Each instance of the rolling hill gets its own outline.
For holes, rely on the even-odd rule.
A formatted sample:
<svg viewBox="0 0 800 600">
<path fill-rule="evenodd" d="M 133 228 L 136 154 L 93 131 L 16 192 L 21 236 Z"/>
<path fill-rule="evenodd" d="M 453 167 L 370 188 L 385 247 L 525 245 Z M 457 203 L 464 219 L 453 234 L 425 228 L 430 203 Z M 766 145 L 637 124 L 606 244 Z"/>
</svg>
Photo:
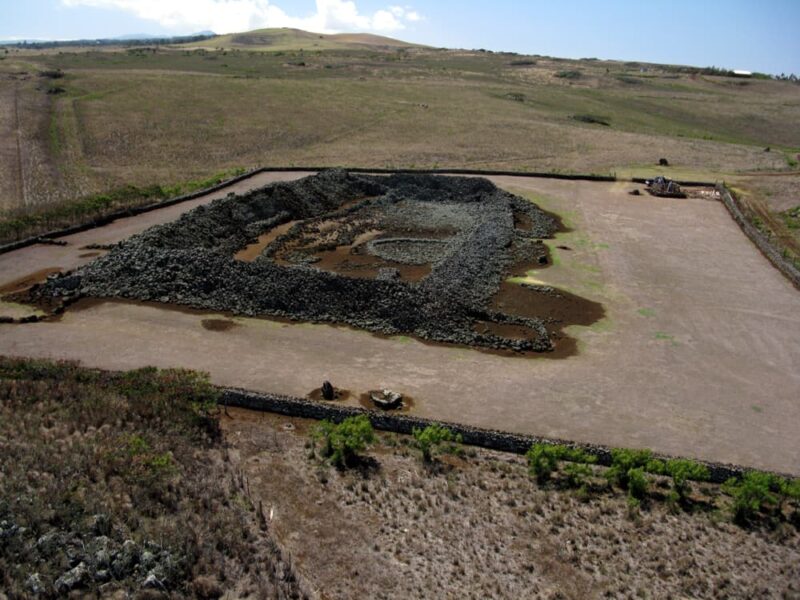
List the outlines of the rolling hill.
<svg viewBox="0 0 800 600">
<path fill-rule="evenodd" d="M 338 34 L 319 34 L 291 28 L 273 28 L 217 36 L 191 46 L 195 47 L 258 50 L 282 51 L 317 50 L 357 50 L 361 49 L 386 50 L 395 50 L 399 48 L 411 48 L 420 46 L 392 38 L 371 34 L 348 33 Z"/>
<path fill-rule="evenodd" d="M 611 174 L 624 177 L 662 174 L 679 179 L 735 182 L 750 190 L 763 222 L 776 223 L 790 240 L 792 234 L 782 224 L 797 204 L 800 127 L 800 85 L 765 77 L 737 78 L 722 70 L 592 59 L 571 59 L 480 50 L 445 50 L 367 34 L 324 35 L 292 29 L 265 29 L 179 43 L 146 43 L 60 48 L 8 48 L 0 57 L 0 210 L 13 216 L 132 186 L 160 188 L 167 195 L 231 170 L 268 165 L 471 168 Z M 670 167 L 658 169 L 659 158 L 668 158 Z"/>
</svg>

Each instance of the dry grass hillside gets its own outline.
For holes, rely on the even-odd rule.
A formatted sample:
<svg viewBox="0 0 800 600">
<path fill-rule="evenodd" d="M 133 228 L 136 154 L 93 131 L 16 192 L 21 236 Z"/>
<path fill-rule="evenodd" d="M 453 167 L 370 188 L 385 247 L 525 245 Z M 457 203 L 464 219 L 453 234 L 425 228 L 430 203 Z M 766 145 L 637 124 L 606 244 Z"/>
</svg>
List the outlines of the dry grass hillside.
<svg viewBox="0 0 800 600">
<path fill-rule="evenodd" d="M 187 45 L 36 49 L 0 48 L 0 209 L 15 215 L 127 186 L 171 188 L 182 182 L 201 180 L 221 171 L 268 165 L 501 168 L 523 170 L 651 175 L 660 157 L 669 159 L 667 174 L 677 178 L 732 179 L 744 174 L 797 171 L 800 134 L 800 86 L 779 80 L 731 78 L 712 70 L 589 59 L 571 60 L 472 50 L 448 50 L 414 46 L 386 38 L 354 34 L 333 36 L 283 29 L 234 34 Z"/>
<path fill-rule="evenodd" d="M 269 511 L 271 530 L 296 560 L 301 577 L 326 598 L 514 598 L 583 600 L 597 598 L 797 598 L 799 593 L 800 535 L 794 524 L 747 529 L 733 524 L 725 513 L 702 507 L 712 486 L 693 484 L 694 508 L 686 512 L 655 501 L 645 501 L 637 508 L 621 493 L 566 490 L 554 481 L 539 484 L 530 476 L 523 457 L 470 448 L 458 456 L 443 455 L 426 464 L 407 436 L 381 435 L 367 452 L 368 457 L 360 469 L 339 470 L 326 464 L 310 448 L 315 422 L 232 409 L 220 421 L 244 467 L 250 491 Z M 652 493 L 663 496 L 667 491 L 664 482 L 652 486 Z"/>
<path fill-rule="evenodd" d="M 264 29 L 241 33 L 216 36 L 198 43 L 190 44 L 194 47 L 278 51 L 356 50 L 365 48 L 390 49 L 420 47 L 416 45 L 388 37 L 370 34 L 319 34 L 295 29 L 283 28 L 281 29 Z"/>
</svg>

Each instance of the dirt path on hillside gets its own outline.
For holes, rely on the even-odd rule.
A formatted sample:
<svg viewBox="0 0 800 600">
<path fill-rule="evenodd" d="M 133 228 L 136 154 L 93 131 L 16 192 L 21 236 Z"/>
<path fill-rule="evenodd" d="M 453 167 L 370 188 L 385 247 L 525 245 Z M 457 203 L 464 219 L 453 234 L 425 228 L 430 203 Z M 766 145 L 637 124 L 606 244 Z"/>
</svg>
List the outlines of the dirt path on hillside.
<svg viewBox="0 0 800 600">
<path fill-rule="evenodd" d="M 216 383 L 303 396 L 327 379 L 357 394 L 385 385 L 416 398 L 415 414 L 482 426 L 619 446 L 650 447 L 659 451 L 800 473 L 800 447 L 795 443 L 800 426 L 800 344 L 800 296 L 744 236 L 720 203 L 703 200 L 667 200 L 626 194 L 633 184 L 576 182 L 504 177 L 494 179 L 501 187 L 536 198 L 544 208 L 562 215 L 572 231 L 549 243 L 555 265 L 532 274 L 528 281 L 564 289 L 603 304 L 607 316 L 593 327 L 571 327 L 569 333 L 578 339 L 579 355 L 562 360 L 505 358 L 463 348 L 427 345 L 408 338 L 380 339 L 366 332 L 325 325 L 283 323 L 147 305 L 104 302 L 67 312 L 59 322 L 0 326 L 1 354 L 77 359 L 98 367 L 181 366 L 207 370 Z M 9 281 L 48 266 L 69 268 L 85 260 L 75 250 L 85 243 L 116 241 L 156 223 L 173 218 L 208 198 L 150 213 L 75 236 L 66 248 L 37 246 L 0 256 L 0 280 Z M 210 319 L 231 320 L 232 326 L 208 330 L 201 321 Z M 264 175 L 264 182 L 300 174 Z"/>
<path fill-rule="evenodd" d="M 10 209 L 24 204 L 24 199 L 22 191 L 22 181 L 21 166 L 17 82 L 9 75 L 0 73 L 0 209 Z"/>
</svg>

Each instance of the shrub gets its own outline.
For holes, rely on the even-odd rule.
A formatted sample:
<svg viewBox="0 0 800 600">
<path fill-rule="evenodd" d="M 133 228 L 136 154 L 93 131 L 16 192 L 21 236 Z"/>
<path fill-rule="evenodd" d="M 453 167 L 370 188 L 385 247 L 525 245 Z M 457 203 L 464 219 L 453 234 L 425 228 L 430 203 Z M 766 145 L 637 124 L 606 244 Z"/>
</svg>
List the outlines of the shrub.
<svg viewBox="0 0 800 600">
<path fill-rule="evenodd" d="M 416 446 L 422 453 L 423 462 L 429 463 L 433 461 L 434 454 L 442 450 L 444 444 L 453 442 L 458 443 L 463 442 L 461 434 L 454 435 L 452 431 L 446 428 L 436 424 L 431 424 L 424 429 L 414 428 L 412 431 Z M 452 449 L 452 444 L 448 447 Z"/>
<path fill-rule="evenodd" d="M 636 450 L 620 448 L 616 448 L 611 450 L 612 456 L 612 465 L 605 474 L 611 483 L 615 483 L 624 489 L 628 489 L 629 485 L 629 472 L 633 469 L 638 468 L 642 469 L 649 465 L 656 465 L 652 459 L 652 452 L 649 450 Z"/>
<path fill-rule="evenodd" d="M 573 70 L 563 70 L 555 73 L 554 76 L 558 78 L 568 79 L 572 80 L 579 79 L 582 75 L 581 71 Z"/>
<path fill-rule="evenodd" d="M 550 479 L 551 473 L 558 468 L 558 463 L 563 460 L 581 464 L 594 463 L 597 459 L 580 449 L 571 448 L 563 445 L 537 443 L 532 445 L 526 454 L 529 466 L 529 471 L 531 475 L 536 477 L 538 482 L 542 483 Z"/>
<path fill-rule="evenodd" d="M 572 119 L 582 122 L 592 124 L 597 124 L 605 126 L 610 126 L 610 123 L 608 117 L 605 117 L 588 114 L 577 114 L 572 116 Z"/>
<path fill-rule="evenodd" d="M 581 463 L 570 463 L 564 466 L 564 473 L 566 476 L 566 483 L 569 487 L 576 488 L 584 488 L 587 477 L 591 476 L 592 472 L 591 468 L 587 464 Z"/>
<path fill-rule="evenodd" d="M 780 489 L 780 479 L 770 474 L 757 471 L 747 471 L 741 479 L 731 478 L 723 484 L 723 491 L 732 496 L 733 502 L 731 506 L 734 520 L 743 524 L 748 522 L 759 512 L 765 509 L 768 505 L 777 503 L 778 499 L 773 492 Z"/>
<path fill-rule="evenodd" d="M 791 517 L 795 520 L 796 524 L 800 525 L 800 479 L 786 479 L 781 482 L 781 492 L 782 498 L 781 505 L 787 498 L 794 503 L 794 509 Z"/>
<path fill-rule="evenodd" d="M 363 451 L 376 438 L 371 424 L 366 414 L 347 418 L 337 425 L 327 420 L 323 420 L 314 431 L 315 438 L 322 441 L 323 446 L 321 451 L 322 455 L 337 467 L 344 468 L 355 463 L 358 457 L 358 453 Z"/>
<path fill-rule="evenodd" d="M 646 496 L 648 488 L 648 481 L 643 469 L 640 467 L 629 469 L 627 475 L 628 483 L 627 487 L 629 497 L 639 500 L 643 499 Z"/>
<path fill-rule="evenodd" d="M 665 462 L 661 460 L 657 459 L 650 459 L 646 464 L 644 468 L 645 471 L 656 475 L 664 475 L 667 471 L 667 467 Z"/>
<path fill-rule="evenodd" d="M 209 426 L 198 422 L 193 404 L 203 395 L 203 378 L 186 372 L 149 369 L 130 375 L 82 368 L 74 364 L 0 357 L 0 523 L 0 589 L 11 598 L 31 598 L 30 575 L 36 571 L 44 597 L 67 597 L 56 582 L 79 563 L 88 575 L 70 596 L 93 597 L 105 595 L 97 590 L 107 583 L 130 598 L 141 590 L 143 574 L 137 567 L 145 549 L 150 552 L 164 597 L 181 597 L 196 576 L 217 576 L 216 564 L 230 565 L 234 573 L 243 573 L 261 547 L 252 533 L 257 525 L 249 508 L 238 503 L 243 483 L 227 462 L 225 447 L 219 440 L 209 439 Z M 124 555 L 131 557 L 109 569 L 109 557 Z"/>
<path fill-rule="evenodd" d="M 511 92 L 510 92 L 505 95 L 506 98 L 518 102 L 525 102 L 525 96 L 523 93 Z"/>
<path fill-rule="evenodd" d="M 666 464 L 666 472 L 672 477 L 673 483 L 673 490 L 679 500 L 685 500 L 691 489 L 690 480 L 705 481 L 709 479 L 709 473 L 708 468 L 695 461 L 684 459 L 669 460 Z"/>
</svg>

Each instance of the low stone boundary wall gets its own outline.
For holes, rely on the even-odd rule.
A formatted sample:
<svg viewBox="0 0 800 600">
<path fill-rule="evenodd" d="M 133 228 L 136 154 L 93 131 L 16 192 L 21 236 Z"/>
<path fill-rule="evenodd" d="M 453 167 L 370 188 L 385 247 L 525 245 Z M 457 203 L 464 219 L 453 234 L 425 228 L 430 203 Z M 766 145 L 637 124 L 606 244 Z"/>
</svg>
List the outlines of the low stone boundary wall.
<svg viewBox="0 0 800 600">
<path fill-rule="evenodd" d="M 717 184 L 713 182 L 709 182 L 685 180 L 675 180 L 680 186 L 685 187 L 715 187 Z M 644 184 L 651 179 L 635 177 L 630 180 L 631 182 L 636 183 Z"/>
<path fill-rule="evenodd" d="M 0 254 L 5 253 L 38 243 L 42 240 L 63 237 L 105 225 L 116 220 L 167 207 L 218 191 L 255 175 L 266 172 L 316 172 L 335 168 L 331 166 L 295 166 L 291 167 L 265 167 L 257 168 L 213 186 L 174 198 L 136 207 L 122 209 L 94 219 L 85 223 L 45 233 L 6 244 L 0 246 Z M 401 169 L 350 167 L 341 167 L 351 173 L 370 174 L 395 174 L 399 173 L 488 176 L 504 176 L 609 182 L 613 182 L 618 180 L 615 176 L 537 172 L 528 172 L 501 170 L 439 169 Z M 678 181 L 681 186 L 713 186 L 713 183 Z M 645 179 L 635 178 L 630 181 L 643 184 Z"/>
<path fill-rule="evenodd" d="M 757 228 L 751 222 L 746 216 L 742 207 L 735 195 L 723 184 L 718 184 L 717 188 L 723 204 L 729 212 L 734 220 L 762 253 L 796 288 L 800 291 L 800 270 L 791 262 L 783 257 L 779 249 Z"/>
<path fill-rule="evenodd" d="M 373 411 L 362 408 L 329 403 L 323 403 L 295 397 L 272 394 L 264 394 L 236 388 L 223 388 L 220 400 L 221 405 L 318 420 L 324 419 L 339 422 L 348 417 L 363 414 L 368 416 L 374 428 L 401 434 L 411 434 L 414 428 L 423 428 L 434 423 L 441 425 L 462 436 L 464 444 L 523 455 L 535 443 L 561 444 L 580 449 L 597 457 L 598 464 L 607 466 L 611 464 L 611 448 L 599 445 L 578 443 L 564 440 L 481 428 L 461 424 L 438 421 L 386 411 Z M 711 482 L 722 483 L 731 477 L 738 477 L 748 469 L 735 465 L 698 461 L 709 468 Z M 656 458 L 665 459 L 678 458 L 673 456 L 654 454 Z"/>
<path fill-rule="evenodd" d="M 165 200 L 157 201 L 149 204 L 121 209 L 93 219 L 87 222 L 61 229 L 48 232 L 6 244 L 0 246 L 0 254 L 12 251 L 47 240 L 70 235 L 105 225 L 121 218 L 125 218 L 167 207 L 206 195 L 230 186 L 264 171 L 266 169 L 256 169 L 206 188 Z"/>
</svg>

